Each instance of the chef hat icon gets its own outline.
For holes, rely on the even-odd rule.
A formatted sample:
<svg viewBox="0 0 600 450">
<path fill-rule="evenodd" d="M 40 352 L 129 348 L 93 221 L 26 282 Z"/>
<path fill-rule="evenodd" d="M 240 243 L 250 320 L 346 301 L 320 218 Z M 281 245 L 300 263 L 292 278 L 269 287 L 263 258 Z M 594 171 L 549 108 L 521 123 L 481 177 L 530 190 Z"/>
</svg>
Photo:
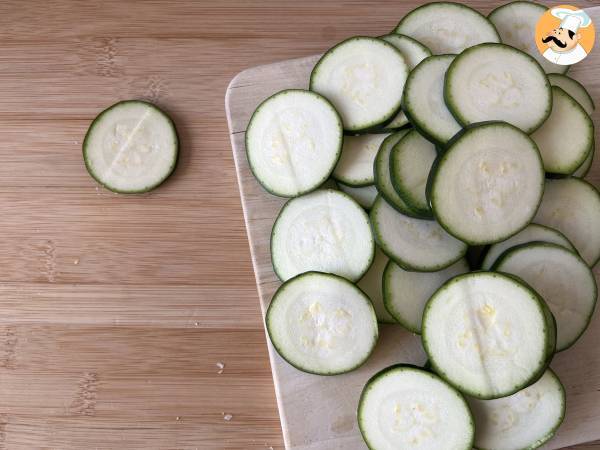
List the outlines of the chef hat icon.
<svg viewBox="0 0 600 450">
<path fill-rule="evenodd" d="M 583 28 L 588 27 L 591 23 L 591 18 L 582 10 L 572 10 L 564 8 L 553 8 L 550 13 L 555 17 L 561 19 L 560 28 L 566 29 L 576 33 L 580 27 Z"/>
</svg>

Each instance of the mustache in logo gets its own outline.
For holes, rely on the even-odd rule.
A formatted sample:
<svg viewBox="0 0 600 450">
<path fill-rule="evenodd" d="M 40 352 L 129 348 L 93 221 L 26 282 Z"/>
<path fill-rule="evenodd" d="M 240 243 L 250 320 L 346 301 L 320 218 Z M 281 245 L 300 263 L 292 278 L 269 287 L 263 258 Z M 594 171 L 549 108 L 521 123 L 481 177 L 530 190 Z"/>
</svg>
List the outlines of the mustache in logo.
<svg viewBox="0 0 600 450">
<path fill-rule="evenodd" d="M 565 48 L 567 44 L 562 42 L 554 36 L 549 36 L 545 38 L 542 38 L 542 42 L 545 43 L 552 41 L 559 47 L 561 48 Z"/>
</svg>

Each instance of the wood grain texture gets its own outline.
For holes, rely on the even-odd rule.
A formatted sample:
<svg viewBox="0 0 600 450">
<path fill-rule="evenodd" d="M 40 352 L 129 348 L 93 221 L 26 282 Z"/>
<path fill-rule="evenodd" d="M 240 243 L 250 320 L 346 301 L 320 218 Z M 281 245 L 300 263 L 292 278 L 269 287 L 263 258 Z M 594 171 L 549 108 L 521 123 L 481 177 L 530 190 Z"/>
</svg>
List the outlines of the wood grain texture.
<svg viewBox="0 0 600 450">
<path fill-rule="evenodd" d="M 342 2 L 261 0 L 257 1 L 132 1 L 108 0 L 101 2 L 9 0 L 0 3 L 0 232 L 0 450 L 54 449 L 280 449 L 283 445 L 259 307 L 222 101 L 229 82 L 237 72 L 252 66 L 319 53 L 351 34 L 382 34 L 420 0 L 371 2 L 352 0 Z M 153 193 L 131 197 L 118 196 L 97 187 L 81 162 L 81 142 L 90 120 L 102 109 L 127 97 L 153 100 L 174 117 L 182 140 L 181 161 L 173 177 Z M 497 2 L 481 0 L 469 3 L 488 12 Z M 221 375 L 216 362 L 226 363 Z"/>
</svg>

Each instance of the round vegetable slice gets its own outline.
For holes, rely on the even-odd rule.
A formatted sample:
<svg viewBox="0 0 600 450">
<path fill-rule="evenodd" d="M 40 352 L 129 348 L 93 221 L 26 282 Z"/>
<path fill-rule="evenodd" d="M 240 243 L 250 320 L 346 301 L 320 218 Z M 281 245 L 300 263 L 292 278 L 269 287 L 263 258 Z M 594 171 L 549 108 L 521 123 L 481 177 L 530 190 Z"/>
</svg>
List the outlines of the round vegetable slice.
<svg viewBox="0 0 600 450">
<path fill-rule="evenodd" d="M 404 270 L 392 261 L 387 264 L 383 276 L 383 291 L 385 307 L 392 317 L 411 332 L 420 334 L 423 311 L 428 300 L 437 289 L 450 278 L 469 271 L 469 267 L 465 259 L 461 259 L 452 265 L 440 271 L 434 272 L 416 272 Z"/>
<path fill-rule="evenodd" d="M 370 212 L 371 221 L 376 241 L 385 254 L 399 265 L 407 270 L 422 271 L 437 271 L 449 266 L 465 255 L 467 248 L 466 244 L 449 235 L 436 221 L 416 219 L 406 216 L 398 212 L 380 197 L 378 197 Z"/>
<path fill-rule="evenodd" d="M 270 97 L 260 104 L 250 119 L 246 133 L 246 149 L 250 168 L 257 179 L 266 190 L 275 195 L 286 197 L 294 197 L 318 188 L 330 176 L 340 156 L 343 137 L 343 132 L 339 116 L 327 99 L 313 92 L 302 90 L 284 90 Z"/>
<path fill-rule="evenodd" d="M 435 54 L 459 53 L 465 49 L 484 42 L 500 42 L 500 38 L 494 26 L 481 14 L 475 10 L 465 5 L 449 2 L 432 2 L 419 7 L 408 13 L 399 23 L 394 32 L 412 37 L 426 46 Z"/>
<path fill-rule="evenodd" d="M 450 234 L 472 245 L 491 243 L 506 239 L 526 226 L 535 214 L 542 197 L 544 182 L 544 173 L 539 152 L 535 144 L 524 132 L 506 122 L 490 122 L 470 127 L 453 139 L 445 153 L 441 155 L 432 174 L 429 193 L 434 216 Z"/>
<path fill-rule="evenodd" d="M 545 300 L 556 320 L 557 326 L 557 352 L 570 347 L 581 336 L 588 325 L 595 307 L 597 295 L 597 288 L 593 272 L 581 258 L 573 252 L 554 244 L 539 242 L 534 242 L 520 245 L 506 251 L 493 266 L 494 270 L 509 273 L 517 276 L 533 287 Z"/>
<path fill-rule="evenodd" d="M 343 145 L 342 154 L 333 172 L 333 177 L 338 181 L 347 185 L 356 187 L 367 186 L 374 183 L 374 161 L 381 144 L 388 134 L 367 134 L 355 136 L 345 136 Z"/>
<path fill-rule="evenodd" d="M 543 225 L 532 223 L 518 233 L 512 236 L 506 240 L 492 245 L 488 250 L 481 265 L 482 270 L 489 270 L 497 259 L 507 250 L 518 245 L 536 241 L 552 243 L 563 247 L 571 251 L 577 252 L 568 239 L 559 231 Z"/>
<path fill-rule="evenodd" d="M 461 130 L 461 126 L 456 120 L 448 109 L 444 102 L 444 81 L 447 69 L 454 59 L 454 55 L 440 55 L 426 58 L 410 73 L 406 83 L 402 107 L 411 123 L 428 139 L 439 145 L 445 145 L 455 134 Z"/>
<path fill-rule="evenodd" d="M 399 108 L 405 80 L 408 74 L 408 67 L 401 53 L 393 45 L 376 38 L 359 36 L 345 40 L 326 52 L 313 69 L 310 79 L 310 89 L 323 95 L 332 101 L 342 118 L 345 130 L 358 131 L 382 124 L 396 115 Z"/>
<path fill-rule="evenodd" d="M 178 156 L 179 144 L 176 128 L 172 120 L 156 106 L 147 102 L 135 100 L 129 100 L 117 103 L 101 112 L 94 120 L 90 126 L 83 142 L 83 156 L 86 168 L 91 176 L 104 187 L 118 193 L 138 193 L 150 191 L 165 181 L 175 168 Z"/>
<path fill-rule="evenodd" d="M 366 273 L 356 285 L 365 292 L 372 301 L 378 321 L 382 323 L 397 323 L 384 306 L 382 287 L 383 274 L 389 259 L 380 249 L 376 247 L 375 256 L 372 265 Z"/>
<path fill-rule="evenodd" d="M 345 185 L 342 183 L 339 184 L 339 189 L 343 192 L 347 194 L 355 200 L 360 205 L 365 209 L 368 210 L 371 208 L 378 194 L 376 187 L 373 185 L 361 187 L 354 187 Z"/>
<path fill-rule="evenodd" d="M 408 449 L 431 450 L 470 450 L 473 444 L 474 428 L 472 415 L 463 396 L 439 377 L 423 369 L 406 365 L 395 365 L 387 368 L 374 375 L 366 384 L 361 395 L 357 412 L 359 428 L 369 449 L 384 450 Z"/>
<path fill-rule="evenodd" d="M 489 450 L 517 450 L 538 448 L 552 438 L 564 419 L 566 406 L 565 389 L 555 373 L 548 369 L 540 379 L 530 386 L 514 394 L 504 398 L 489 400 L 467 399 L 475 420 L 475 448 Z"/>
<path fill-rule="evenodd" d="M 394 187 L 401 197 L 411 209 L 417 211 L 419 215 L 426 217 L 432 217 L 431 211 L 426 195 L 426 186 L 431 168 L 437 156 L 435 146 L 420 135 L 416 130 L 412 130 L 403 137 L 392 149 L 390 157 L 390 170 Z"/>
<path fill-rule="evenodd" d="M 541 204 L 534 219 L 534 222 L 554 228 L 562 232 L 571 242 L 588 265 L 593 266 L 600 258 L 600 214 L 600 194 L 595 187 L 583 180 L 575 178 L 559 179 L 546 180 L 544 193 Z"/>
<path fill-rule="evenodd" d="M 574 79 L 565 75 L 557 74 L 548 74 L 548 80 L 552 86 L 558 86 L 579 103 L 583 108 L 587 114 L 591 115 L 595 109 L 594 101 L 583 85 Z"/>
<path fill-rule="evenodd" d="M 489 272 L 476 272 L 455 277 L 448 281 L 431 297 L 424 310 L 422 328 L 423 344 L 435 372 L 466 394 L 479 398 L 487 399 L 503 397 L 512 394 L 534 382 L 545 371 L 548 355 L 548 340 L 551 336 L 542 301 L 535 291 L 511 276 Z"/>
<path fill-rule="evenodd" d="M 513 1 L 495 9 L 488 15 L 488 19 L 494 24 L 501 38 L 502 42 L 523 51 L 531 56 L 539 63 L 546 73 L 564 73 L 568 70 L 569 66 L 560 65 L 552 63 L 542 56 L 535 43 L 535 32 L 537 24 L 543 14 L 548 11 L 547 7 L 538 3 L 527 1 Z"/>
<path fill-rule="evenodd" d="M 374 243 L 368 217 L 362 208 L 352 199 L 342 192 L 331 190 L 320 190 L 289 200 L 283 207 L 274 224 L 271 237 L 271 256 L 274 269 L 279 278 L 284 281 L 304 272 L 311 271 L 319 271 L 337 274 L 353 281 L 360 279 L 370 266 L 374 255 Z"/>
<path fill-rule="evenodd" d="M 372 352 L 378 338 L 378 327 L 373 307 L 367 296 L 359 289 L 347 280 L 339 276 L 317 272 L 309 272 L 297 276 L 284 283 L 276 292 L 269 306 L 266 316 L 266 327 L 270 338 L 277 352 L 289 363 L 300 370 L 311 373 L 323 375 L 332 375 L 351 371 L 363 364 Z"/>
<path fill-rule="evenodd" d="M 445 80 L 444 92 L 446 104 L 456 119 L 463 125 L 492 120 L 501 120 L 513 124 L 527 133 L 533 132 L 547 119 L 552 109 L 552 96 L 549 82 L 542 68 L 532 57 L 521 51 L 503 44 L 480 44 L 465 51 L 456 57 L 448 69 Z"/>
</svg>

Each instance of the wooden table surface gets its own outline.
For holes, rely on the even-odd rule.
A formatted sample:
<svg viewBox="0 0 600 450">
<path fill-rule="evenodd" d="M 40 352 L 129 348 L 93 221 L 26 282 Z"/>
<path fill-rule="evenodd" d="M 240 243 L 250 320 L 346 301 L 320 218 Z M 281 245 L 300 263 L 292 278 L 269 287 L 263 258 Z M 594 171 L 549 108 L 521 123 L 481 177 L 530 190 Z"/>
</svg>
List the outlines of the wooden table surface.
<svg viewBox="0 0 600 450">
<path fill-rule="evenodd" d="M 282 449 L 278 416 L 224 112 L 224 92 L 231 78 L 246 67 L 318 53 L 351 34 L 381 34 L 391 29 L 405 12 L 419 4 L 420 0 L 379 2 L 357 1 L 120 1 L 86 2 L 6 0 L 0 3 L 0 344 L 0 449 Z M 152 100 L 173 115 L 182 141 L 181 161 L 173 177 L 155 192 L 139 196 L 118 196 L 98 187 L 86 173 L 81 157 L 81 141 L 92 118 L 106 106 L 128 97 Z M 497 2 L 479 0 L 468 3 L 487 13 Z M 594 2 L 579 0 L 578 6 L 591 6 Z"/>
</svg>

